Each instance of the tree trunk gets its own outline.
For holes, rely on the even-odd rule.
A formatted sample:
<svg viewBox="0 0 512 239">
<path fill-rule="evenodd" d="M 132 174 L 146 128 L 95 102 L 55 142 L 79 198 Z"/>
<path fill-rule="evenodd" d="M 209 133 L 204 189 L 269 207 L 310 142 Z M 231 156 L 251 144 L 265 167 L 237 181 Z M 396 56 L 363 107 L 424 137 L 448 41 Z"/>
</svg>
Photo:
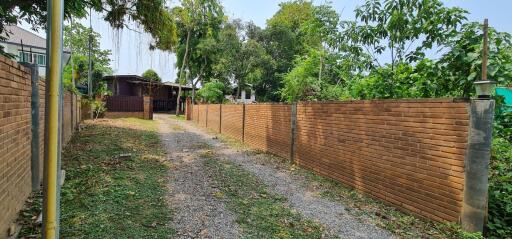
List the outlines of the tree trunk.
<svg viewBox="0 0 512 239">
<path fill-rule="evenodd" d="M 321 82 L 322 76 L 323 61 L 323 57 L 324 56 L 320 55 L 320 60 L 319 75 L 319 82 Z"/>
<path fill-rule="evenodd" d="M 184 68 L 185 70 L 186 61 L 188 54 L 189 43 L 191 32 L 192 31 L 188 30 L 187 33 L 186 45 L 185 52 L 182 63 L 180 74 L 178 81 L 178 88 L 179 86 L 178 92 L 176 106 L 176 111 L 175 115 L 178 116 L 180 112 L 179 113 L 180 104 L 180 100 L 182 88 L 181 85 L 181 81 L 183 74 Z"/>
</svg>

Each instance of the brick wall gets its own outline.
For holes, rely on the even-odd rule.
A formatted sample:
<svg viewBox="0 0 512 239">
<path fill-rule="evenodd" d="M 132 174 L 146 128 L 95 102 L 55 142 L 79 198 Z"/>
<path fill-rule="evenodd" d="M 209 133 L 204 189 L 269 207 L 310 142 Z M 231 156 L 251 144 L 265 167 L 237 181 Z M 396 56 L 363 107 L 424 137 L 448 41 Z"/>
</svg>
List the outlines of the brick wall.
<svg viewBox="0 0 512 239">
<path fill-rule="evenodd" d="M 329 102 L 310 102 L 297 104 L 295 137 L 293 158 L 297 164 L 376 197 L 401 209 L 438 221 L 459 221 L 463 202 L 464 172 L 464 165 L 469 129 L 469 102 L 456 102 L 451 99 L 422 99 L 420 100 L 392 100 Z M 292 106 L 285 104 L 245 104 L 245 122 L 243 118 L 243 105 L 222 105 L 222 134 L 239 139 L 244 135 L 244 141 L 251 147 L 269 152 L 285 158 L 290 158 L 292 138 L 291 129 Z M 216 106 L 209 105 L 208 119 L 206 119 L 206 104 L 195 108 L 195 115 L 199 117 L 199 125 L 205 126 L 206 120 L 209 124 L 214 121 L 209 119 L 212 107 Z"/>
<path fill-rule="evenodd" d="M 291 140 L 291 105 L 283 104 L 251 104 L 246 105 L 244 142 L 253 147 L 262 150 L 278 155 L 285 158 L 289 158 L 290 154 Z"/>
<path fill-rule="evenodd" d="M 305 103 L 297 105 L 297 149 L 295 153 L 295 159 L 298 164 L 366 192 L 402 208 L 435 220 L 457 221 L 461 211 L 464 163 L 468 128 L 468 104 L 448 101 L 423 101 L 366 101 L 334 103 Z"/>
<path fill-rule="evenodd" d="M 222 105 L 222 122 L 221 127 L 222 127 L 221 131 L 222 133 L 240 141 L 243 140 L 243 109 L 244 105 L 237 104 L 239 105 Z"/>
<path fill-rule="evenodd" d="M 194 106 L 197 107 L 198 111 L 198 124 L 201 126 L 206 127 L 207 125 L 207 105 L 201 104 L 203 105 L 198 105 Z"/>
<path fill-rule="evenodd" d="M 212 104 L 208 105 L 208 111 L 207 126 L 208 128 L 217 132 L 220 132 L 220 111 L 221 107 L 220 104 Z"/>
<path fill-rule="evenodd" d="M 0 214 L 0 238 L 6 237 L 9 225 L 16 217 L 17 213 L 22 207 L 31 190 L 30 156 L 31 154 L 31 89 L 30 72 L 22 66 L 5 58 L 0 56 L 0 131 Z"/>
<path fill-rule="evenodd" d="M 32 139 L 31 126 L 31 100 L 32 96 L 31 73 L 29 69 L 0 55 L 0 179 L 0 238 L 6 238 L 9 226 L 16 219 L 18 211 L 22 208 L 26 199 L 31 191 L 31 143 Z M 70 138 L 76 125 L 80 121 L 80 117 L 71 117 L 71 111 L 79 112 L 75 115 L 79 116 L 80 108 L 74 105 L 80 105 L 79 98 L 67 91 L 64 97 L 62 130 L 64 145 Z M 45 82 L 42 78 L 38 80 L 39 101 L 39 139 L 39 173 L 41 180 L 43 176 L 44 154 L 45 96 Z"/>
</svg>

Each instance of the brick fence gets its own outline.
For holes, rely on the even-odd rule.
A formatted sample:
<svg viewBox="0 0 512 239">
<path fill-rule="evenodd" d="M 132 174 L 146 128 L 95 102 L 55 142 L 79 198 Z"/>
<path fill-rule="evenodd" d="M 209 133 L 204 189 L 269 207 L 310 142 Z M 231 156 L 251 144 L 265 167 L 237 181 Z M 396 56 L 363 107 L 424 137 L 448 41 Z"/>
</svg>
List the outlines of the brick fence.
<svg viewBox="0 0 512 239">
<path fill-rule="evenodd" d="M 251 147 L 263 150 L 294 161 L 299 165 L 376 197 L 401 209 L 437 221 L 459 221 L 463 205 L 464 167 L 469 128 L 469 102 L 463 102 L 450 99 L 423 99 L 419 100 L 388 100 L 300 103 L 296 104 L 200 105 L 193 106 L 191 113 L 191 120 L 218 132 L 243 141 Z"/>
<path fill-rule="evenodd" d="M 8 234 L 8 229 L 17 217 L 18 212 L 23 206 L 26 199 L 31 192 L 33 175 L 39 175 L 38 181 L 41 182 L 43 174 L 44 142 L 45 82 L 37 77 L 35 87 L 39 94 L 39 108 L 32 111 L 32 82 L 30 69 L 0 55 L 0 174 L 0 238 L 6 238 Z M 64 145 L 69 141 L 77 125 L 80 121 L 80 97 L 66 91 L 63 100 L 63 110 L 62 133 Z M 38 163 L 34 162 L 32 158 L 32 114 L 39 111 L 39 143 L 38 147 L 39 152 Z"/>
</svg>

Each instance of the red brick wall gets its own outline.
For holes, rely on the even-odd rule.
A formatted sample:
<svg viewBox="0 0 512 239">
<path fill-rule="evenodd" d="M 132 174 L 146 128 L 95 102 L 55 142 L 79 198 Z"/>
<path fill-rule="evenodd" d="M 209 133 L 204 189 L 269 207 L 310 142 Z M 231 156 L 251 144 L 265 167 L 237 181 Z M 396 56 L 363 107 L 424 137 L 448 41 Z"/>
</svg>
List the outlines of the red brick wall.
<svg viewBox="0 0 512 239">
<path fill-rule="evenodd" d="M 237 104 L 239 105 L 222 105 L 222 122 L 221 126 L 222 128 L 221 133 L 241 141 L 243 136 L 243 105 Z"/>
<path fill-rule="evenodd" d="M 458 221 L 462 205 L 464 166 L 468 127 L 468 103 L 454 103 L 450 100 L 412 100 L 408 101 L 361 101 L 329 103 L 302 103 L 297 106 L 297 135 L 295 159 L 298 164 L 363 191 L 411 212 L 436 220 Z"/>
<path fill-rule="evenodd" d="M 244 139 L 247 144 L 255 148 L 260 149 L 285 158 L 289 158 L 290 154 L 291 140 L 291 105 L 285 104 L 251 104 L 246 105 L 245 134 Z"/>
<path fill-rule="evenodd" d="M 211 104 L 209 105 L 208 106 L 208 115 L 207 122 L 208 120 L 207 126 L 208 128 L 213 130 L 217 132 L 220 132 L 220 111 L 221 107 L 220 104 Z"/>
<path fill-rule="evenodd" d="M 25 200 L 31 192 L 31 173 L 30 169 L 31 155 L 31 87 L 30 74 L 29 70 L 18 64 L 0 55 L 0 155 L 0 238 L 6 237 L 8 228 L 10 224 L 16 217 L 18 212 L 22 207 Z"/>
</svg>

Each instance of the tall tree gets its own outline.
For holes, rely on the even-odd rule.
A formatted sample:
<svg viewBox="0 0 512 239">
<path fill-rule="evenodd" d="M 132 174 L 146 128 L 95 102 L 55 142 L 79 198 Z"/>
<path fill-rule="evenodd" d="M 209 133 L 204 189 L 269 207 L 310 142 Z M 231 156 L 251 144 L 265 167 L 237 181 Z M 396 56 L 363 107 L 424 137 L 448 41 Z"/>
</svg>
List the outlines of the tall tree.
<svg viewBox="0 0 512 239">
<path fill-rule="evenodd" d="M 178 74 L 178 82 L 180 86 L 178 94 L 178 105 L 181 97 L 181 84 L 185 84 L 190 79 L 193 89 L 192 97 L 195 98 L 195 89 L 200 81 L 201 83 L 206 73 L 211 73 L 211 61 L 212 39 L 216 39 L 222 22 L 224 18 L 223 10 L 222 6 L 218 0 L 181 0 L 181 6 L 173 8 L 171 12 L 174 17 L 179 30 L 179 36 L 176 54 L 178 59 L 177 63 L 180 67 Z M 188 74 L 188 79 L 185 79 Z"/>
<path fill-rule="evenodd" d="M 366 0 L 366 2 L 355 10 L 356 16 L 356 24 L 348 24 L 344 34 L 351 41 L 364 46 L 368 53 L 373 57 L 375 65 L 380 66 L 384 65 L 378 60 L 380 55 L 386 52 L 390 54 L 389 61 L 391 65 L 391 69 L 394 70 L 396 65 L 405 62 L 415 62 L 425 57 L 425 51 L 436 46 L 443 46 L 451 37 L 455 35 L 462 21 L 466 19 L 465 14 L 468 12 L 458 7 L 446 8 L 440 0 Z"/>
</svg>

